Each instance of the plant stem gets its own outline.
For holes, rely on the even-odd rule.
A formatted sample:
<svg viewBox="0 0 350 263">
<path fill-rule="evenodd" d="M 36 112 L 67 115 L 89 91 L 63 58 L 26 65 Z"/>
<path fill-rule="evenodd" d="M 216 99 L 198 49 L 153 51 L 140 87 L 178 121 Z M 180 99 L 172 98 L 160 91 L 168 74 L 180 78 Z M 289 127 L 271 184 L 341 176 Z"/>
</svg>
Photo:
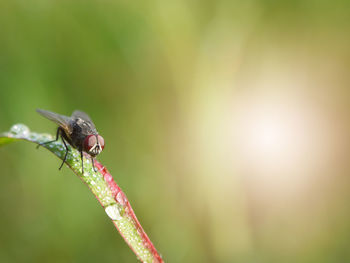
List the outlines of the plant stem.
<svg viewBox="0 0 350 263">
<path fill-rule="evenodd" d="M 112 176 L 102 164 L 95 160 L 94 164 L 98 171 L 94 171 L 90 158 L 84 153 L 84 175 L 82 172 L 80 153 L 69 145 L 69 151 L 65 162 L 70 169 L 84 182 L 95 196 L 105 210 L 106 213 L 110 218 L 126 242 L 136 255 L 140 261 L 158 263 L 164 262 L 160 255 L 143 229 L 136 216 L 126 196 L 114 180 Z M 0 146 L 18 140 L 24 140 L 36 143 L 40 145 L 47 141 L 52 140 L 53 136 L 45 134 L 40 134 L 32 132 L 23 124 L 16 124 L 11 128 L 10 132 L 4 133 L 0 135 Z M 66 150 L 61 141 L 56 141 L 49 144 L 41 145 L 63 160 Z"/>
</svg>

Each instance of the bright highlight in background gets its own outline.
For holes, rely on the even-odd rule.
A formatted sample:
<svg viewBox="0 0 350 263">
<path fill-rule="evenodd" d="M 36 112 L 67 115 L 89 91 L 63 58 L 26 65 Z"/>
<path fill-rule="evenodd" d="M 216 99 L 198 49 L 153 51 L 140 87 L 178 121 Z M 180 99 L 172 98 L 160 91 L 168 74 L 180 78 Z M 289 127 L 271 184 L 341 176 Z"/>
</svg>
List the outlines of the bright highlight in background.
<svg viewBox="0 0 350 263">
<path fill-rule="evenodd" d="M 290 150 L 292 139 L 293 138 L 292 129 L 289 125 L 285 119 L 276 119 L 275 116 L 269 116 L 268 114 L 265 116 L 256 116 L 256 120 L 252 119 L 250 124 L 248 122 L 247 132 L 248 132 L 247 136 L 250 140 L 248 143 L 248 147 L 252 150 L 256 151 L 257 153 L 271 155 L 275 154 L 278 155 Z"/>
<path fill-rule="evenodd" d="M 279 171 L 293 167 L 301 164 L 307 145 L 307 138 L 310 133 L 305 117 L 306 113 L 300 107 L 286 103 L 276 102 L 269 100 L 263 101 L 253 101 L 249 102 L 246 101 L 236 110 L 237 124 L 235 135 L 236 145 L 240 159 L 243 159 L 243 163 L 252 166 L 260 172 L 275 170 Z"/>
</svg>

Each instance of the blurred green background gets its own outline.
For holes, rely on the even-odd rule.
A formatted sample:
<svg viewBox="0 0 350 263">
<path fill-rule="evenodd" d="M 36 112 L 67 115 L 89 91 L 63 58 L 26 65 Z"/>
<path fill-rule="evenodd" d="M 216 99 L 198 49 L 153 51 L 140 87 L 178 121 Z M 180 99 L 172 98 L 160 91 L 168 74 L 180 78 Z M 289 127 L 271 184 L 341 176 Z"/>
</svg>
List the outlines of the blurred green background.
<svg viewBox="0 0 350 263">
<path fill-rule="evenodd" d="M 141 223 L 166 262 L 294 262 L 341 263 L 350 262 L 350 177 L 349 147 L 350 79 L 350 2 L 337 0 L 272 1 L 268 0 L 171 1 L 41 0 L 5 0 L 0 2 L 0 131 L 7 131 L 14 123 L 26 123 L 33 131 L 55 133 L 55 125 L 37 114 L 34 109 L 41 108 L 68 115 L 77 108 L 89 113 L 106 142 L 106 148 L 98 158 L 110 171 L 128 197 Z M 58 172 L 59 160 L 43 149 L 38 150 L 30 143 L 17 143 L 0 148 L 1 181 L 0 188 L 0 262 L 136 262 L 135 258 L 91 193 L 66 166 Z"/>
</svg>

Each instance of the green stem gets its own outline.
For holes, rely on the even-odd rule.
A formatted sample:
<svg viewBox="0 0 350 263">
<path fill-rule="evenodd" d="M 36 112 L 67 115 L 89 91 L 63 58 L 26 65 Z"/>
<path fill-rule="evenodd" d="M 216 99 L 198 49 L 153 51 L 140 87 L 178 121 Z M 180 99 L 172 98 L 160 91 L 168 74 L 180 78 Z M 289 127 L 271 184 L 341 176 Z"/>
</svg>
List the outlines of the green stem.
<svg viewBox="0 0 350 263">
<path fill-rule="evenodd" d="M 94 170 L 90 158 L 84 155 L 84 175 L 82 172 L 80 153 L 75 149 L 68 145 L 69 151 L 65 163 L 88 187 L 98 200 L 124 239 L 139 259 L 143 262 L 163 262 L 161 257 L 144 231 L 136 217 L 128 200 L 106 168 L 102 166 L 99 162 L 95 161 L 95 165 L 98 170 L 96 173 Z M 17 124 L 12 127 L 10 131 L 6 133 L 0 134 L 0 146 L 18 140 L 24 140 L 40 144 L 52 140 L 53 136 L 46 134 L 40 134 L 32 132 L 23 124 Z M 66 150 L 61 141 L 56 141 L 52 143 L 41 145 L 53 153 L 58 157 L 63 160 Z"/>
</svg>

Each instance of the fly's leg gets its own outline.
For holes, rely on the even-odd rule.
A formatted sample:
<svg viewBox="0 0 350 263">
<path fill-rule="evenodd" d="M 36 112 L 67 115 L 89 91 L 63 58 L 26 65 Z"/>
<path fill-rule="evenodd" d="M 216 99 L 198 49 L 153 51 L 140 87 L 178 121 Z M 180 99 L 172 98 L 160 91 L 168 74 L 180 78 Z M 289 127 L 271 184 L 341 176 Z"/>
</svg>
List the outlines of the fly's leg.
<svg viewBox="0 0 350 263">
<path fill-rule="evenodd" d="M 66 152 L 62 163 L 60 167 L 59 168 L 60 171 L 63 165 L 66 160 L 67 155 L 69 151 L 69 149 L 62 135 L 62 129 L 63 128 L 59 127 L 57 129 L 56 135 L 56 139 L 51 141 L 50 141 L 40 144 L 37 145 L 37 149 L 41 146 L 57 141 L 60 135 L 61 135 L 61 138 L 64 145 L 66 149 Z"/>
<path fill-rule="evenodd" d="M 59 168 L 60 171 L 62 167 L 66 160 L 67 155 L 69 151 L 69 148 L 68 148 L 64 139 L 61 133 L 61 138 L 66 149 L 66 152 L 62 163 L 60 167 Z"/>
<path fill-rule="evenodd" d="M 36 146 L 37 150 L 40 146 L 43 146 L 50 143 L 57 141 L 59 137 L 60 133 L 60 127 L 58 127 L 57 130 L 56 134 L 56 138 L 57 139 L 53 140 L 39 144 Z"/>
<path fill-rule="evenodd" d="M 91 155 L 91 160 L 93 168 L 93 169 L 96 173 L 97 171 L 94 165 L 94 159 Z"/>
<path fill-rule="evenodd" d="M 80 154 L 81 154 L 82 168 L 82 174 L 84 174 L 84 170 L 83 161 L 83 151 L 81 151 Z"/>
</svg>

